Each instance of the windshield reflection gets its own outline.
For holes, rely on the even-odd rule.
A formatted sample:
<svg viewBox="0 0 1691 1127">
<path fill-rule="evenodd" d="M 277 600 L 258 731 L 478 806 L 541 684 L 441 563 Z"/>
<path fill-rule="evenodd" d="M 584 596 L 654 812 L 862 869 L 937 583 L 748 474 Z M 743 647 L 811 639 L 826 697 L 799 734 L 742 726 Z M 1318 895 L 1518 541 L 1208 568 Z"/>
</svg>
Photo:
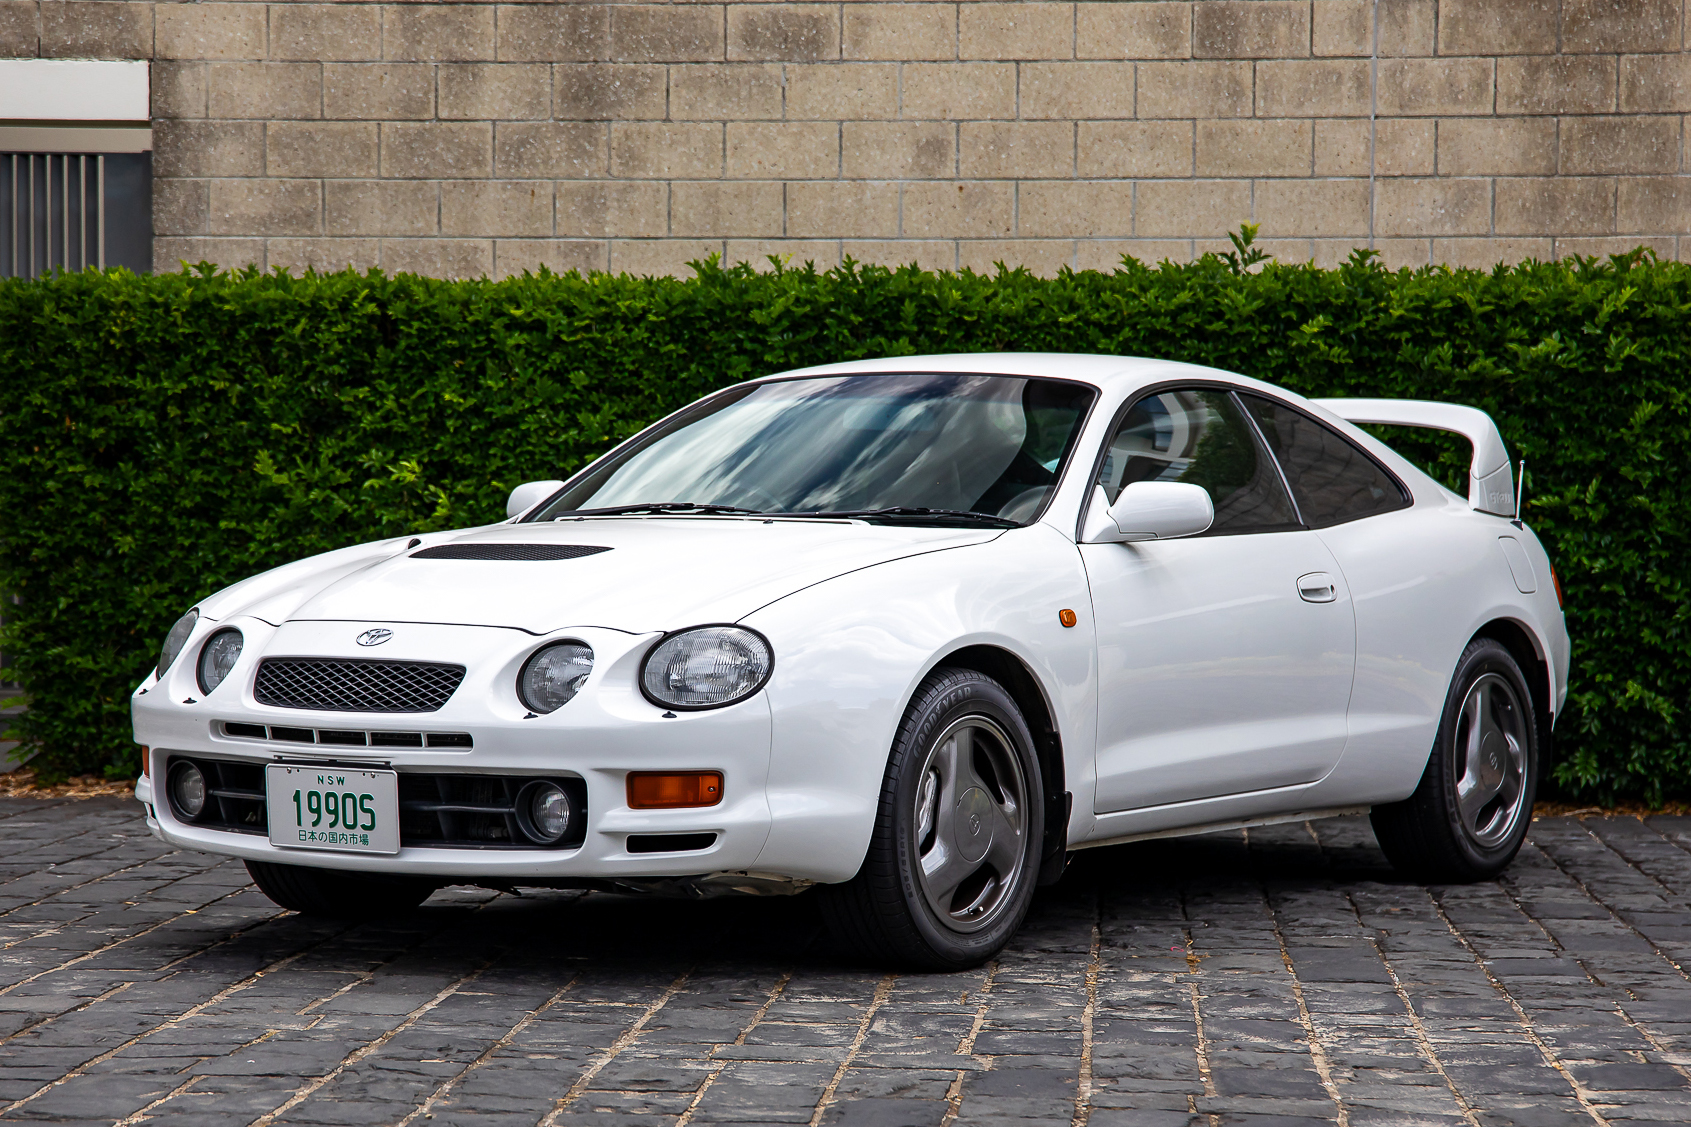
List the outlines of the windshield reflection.
<svg viewBox="0 0 1691 1127">
<path fill-rule="evenodd" d="M 532 519 L 548 520 L 586 510 L 645 505 L 729 506 L 770 514 L 913 508 L 974 512 L 1025 524 L 1037 518 L 1054 487 L 1094 393 L 1086 387 L 1061 381 L 973 374 L 902 374 L 811 378 L 752 385 L 705 400 L 642 438 L 637 445 L 601 462 Z"/>
</svg>

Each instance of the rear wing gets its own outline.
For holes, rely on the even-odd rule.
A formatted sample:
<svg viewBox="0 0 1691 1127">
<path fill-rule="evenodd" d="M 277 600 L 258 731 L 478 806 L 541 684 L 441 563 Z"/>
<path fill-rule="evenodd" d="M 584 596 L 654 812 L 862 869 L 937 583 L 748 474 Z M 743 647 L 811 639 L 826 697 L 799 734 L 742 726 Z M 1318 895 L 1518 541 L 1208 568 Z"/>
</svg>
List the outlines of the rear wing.
<svg viewBox="0 0 1691 1127">
<path fill-rule="evenodd" d="M 1312 400 L 1319 406 L 1350 422 L 1428 428 L 1461 434 L 1471 442 L 1473 448 L 1468 495 L 1471 508 L 1500 516 L 1513 516 L 1515 511 L 1515 492 L 1508 455 L 1499 431 L 1490 416 L 1477 408 L 1426 401 L 1386 399 L 1335 399 Z"/>
</svg>

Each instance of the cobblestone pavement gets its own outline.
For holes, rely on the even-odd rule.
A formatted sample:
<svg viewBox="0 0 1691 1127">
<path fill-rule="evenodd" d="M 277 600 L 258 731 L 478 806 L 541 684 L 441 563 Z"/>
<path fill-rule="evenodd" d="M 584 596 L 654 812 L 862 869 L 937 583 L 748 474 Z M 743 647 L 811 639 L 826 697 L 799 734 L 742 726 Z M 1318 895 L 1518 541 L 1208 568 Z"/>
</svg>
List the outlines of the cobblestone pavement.
<svg viewBox="0 0 1691 1127">
<path fill-rule="evenodd" d="M 1393 879 L 1361 818 L 1098 850 L 1081 855 L 1061 886 L 1044 891 L 1018 941 L 992 966 L 956 975 L 886 975 L 831 954 L 806 898 L 690 903 L 558 892 L 519 897 L 463 888 L 439 893 L 415 915 L 379 925 L 331 925 L 280 912 L 250 886 L 240 864 L 170 849 L 145 834 L 132 801 L 0 801 L 0 1120 L 138 1124 L 874 1124 L 883 1127 L 1009 1123 L 1117 1125 L 1514 1124 L 1691 1123 L 1691 818 L 1542 818 L 1505 880 L 1467 887 L 1425 887 Z"/>
</svg>

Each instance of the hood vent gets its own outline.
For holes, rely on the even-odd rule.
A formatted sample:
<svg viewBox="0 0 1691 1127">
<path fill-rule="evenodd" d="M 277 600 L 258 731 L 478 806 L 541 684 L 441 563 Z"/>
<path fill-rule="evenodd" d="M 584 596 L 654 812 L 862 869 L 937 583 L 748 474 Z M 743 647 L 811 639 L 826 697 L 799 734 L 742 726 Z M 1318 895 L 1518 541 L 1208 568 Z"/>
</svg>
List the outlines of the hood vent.
<svg viewBox="0 0 1691 1127">
<path fill-rule="evenodd" d="M 468 543 L 430 547 L 411 553 L 411 558 L 489 561 L 553 561 L 574 559 L 610 551 L 610 547 L 582 545 Z"/>
</svg>

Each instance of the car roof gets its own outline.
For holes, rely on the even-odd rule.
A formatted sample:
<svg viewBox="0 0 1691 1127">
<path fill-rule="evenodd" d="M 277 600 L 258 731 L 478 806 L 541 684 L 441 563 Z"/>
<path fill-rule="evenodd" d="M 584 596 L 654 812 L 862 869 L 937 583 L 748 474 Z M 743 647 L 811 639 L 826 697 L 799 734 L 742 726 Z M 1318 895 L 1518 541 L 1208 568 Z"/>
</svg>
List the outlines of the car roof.
<svg viewBox="0 0 1691 1127">
<path fill-rule="evenodd" d="M 1264 387 L 1270 386 L 1232 372 L 1170 360 L 1102 355 L 1023 352 L 999 352 L 888 357 L 846 362 L 792 370 L 764 377 L 771 380 L 807 376 L 827 376 L 882 373 L 950 372 L 1007 375 L 1070 380 L 1089 384 L 1106 391 L 1124 392 L 1132 388 L 1173 379 L 1218 379 Z"/>
</svg>

